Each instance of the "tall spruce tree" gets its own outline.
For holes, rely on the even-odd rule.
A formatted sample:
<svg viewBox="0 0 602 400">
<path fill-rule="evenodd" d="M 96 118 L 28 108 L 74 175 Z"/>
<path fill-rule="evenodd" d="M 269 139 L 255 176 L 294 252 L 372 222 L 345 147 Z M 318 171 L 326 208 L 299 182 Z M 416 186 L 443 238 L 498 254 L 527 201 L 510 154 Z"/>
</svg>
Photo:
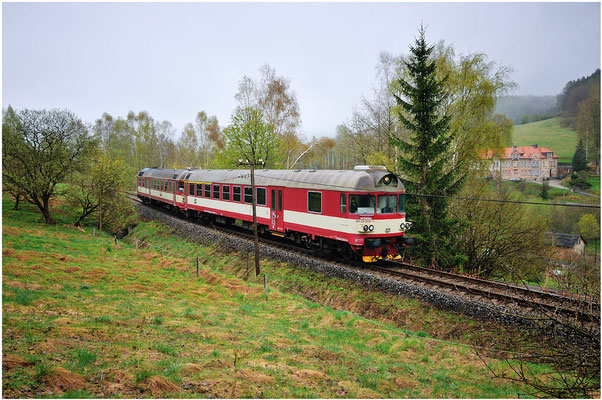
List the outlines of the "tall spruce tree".
<svg viewBox="0 0 602 400">
<path fill-rule="evenodd" d="M 441 79 L 437 78 L 437 64 L 430 57 L 434 47 L 428 46 L 425 37 L 425 28 L 421 27 L 414 46 L 410 46 L 411 54 L 405 64 L 409 76 L 409 80 L 399 79 L 400 92 L 394 96 L 399 106 L 398 118 L 403 126 L 409 133 L 409 141 L 393 136 L 391 142 L 401 150 L 398 159 L 398 166 L 407 191 L 410 195 L 408 205 L 408 218 L 414 221 L 413 235 L 417 240 L 416 253 L 428 264 L 436 264 L 443 267 L 452 267 L 460 261 L 453 248 L 455 243 L 453 237 L 455 222 L 448 217 L 449 196 L 458 193 L 466 175 L 463 165 L 449 168 L 449 146 L 453 138 L 450 129 L 450 116 L 444 114 L 443 107 L 449 95 L 443 90 L 447 77 Z"/>
<path fill-rule="evenodd" d="M 582 171 L 587 169 L 587 163 L 585 155 L 585 151 L 584 146 L 582 140 L 579 140 L 578 145 L 576 148 L 572 161 L 573 172 L 577 172 Z"/>
</svg>

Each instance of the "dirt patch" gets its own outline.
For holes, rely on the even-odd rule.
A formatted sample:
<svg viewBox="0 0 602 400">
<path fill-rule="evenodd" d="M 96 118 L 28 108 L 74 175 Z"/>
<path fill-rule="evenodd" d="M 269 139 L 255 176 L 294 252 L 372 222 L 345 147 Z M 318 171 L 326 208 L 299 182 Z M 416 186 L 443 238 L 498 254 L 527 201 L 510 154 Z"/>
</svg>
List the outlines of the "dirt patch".
<svg viewBox="0 0 602 400">
<path fill-rule="evenodd" d="M 67 273 L 71 273 L 76 272 L 80 270 L 80 268 L 75 266 L 71 266 L 73 267 L 64 268 L 63 271 Z"/>
<path fill-rule="evenodd" d="M 164 394 L 171 393 L 179 391 L 179 387 L 168 379 L 160 376 L 153 376 L 149 378 L 149 382 L 148 387 L 153 397 L 159 397 Z"/>
<path fill-rule="evenodd" d="M 83 378 L 79 375 L 65 369 L 61 367 L 53 367 L 49 372 L 44 378 L 45 383 L 54 391 L 69 391 L 81 389 L 85 387 L 85 382 Z"/>
<path fill-rule="evenodd" d="M 28 361 L 22 357 L 18 355 L 10 354 L 12 355 L 5 355 L 2 359 L 2 367 L 6 369 L 11 369 L 17 367 L 21 367 L 30 366 L 34 365 L 34 363 L 30 361 Z"/>
</svg>

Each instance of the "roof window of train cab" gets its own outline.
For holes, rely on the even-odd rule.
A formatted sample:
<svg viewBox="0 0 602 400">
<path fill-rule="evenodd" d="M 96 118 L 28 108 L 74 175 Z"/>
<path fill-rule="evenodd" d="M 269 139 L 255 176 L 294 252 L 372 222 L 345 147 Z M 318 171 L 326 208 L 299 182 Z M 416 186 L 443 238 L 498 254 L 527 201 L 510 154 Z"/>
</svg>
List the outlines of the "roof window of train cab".
<svg viewBox="0 0 602 400">
<path fill-rule="evenodd" d="M 230 186 L 226 185 L 225 184 L 222 188 L 222 199 L 228 201 L 230 200 Z"/>
<path fill-rule="evenodd" d="M 382 195 L 378 196 L 377 205 L 377 213 L 382 214 L 391 214 L 397 212 L 397 195 L 393 194 L 394 195 Z"/>
<path fill-rule="evenodd" d="M 206 198 L 210 198 L 211 193 L 211 185 L 209 184 L 205 184 L 204 187 L 204 197 Z"/>
<path fill-rule="evenodd" d="M 245 187 L 244 190 L 244 202 L 248 204 L 251 204 L 252 202 L 252 188 L 250 187 Z"/>
<path fill-rule="evenodd" d="M 257 196 L 257 205 L 264 206 L 267 204 L 266 188 L 256 188 Z"/>
<path fill-rule="evenodd" d="M 143 175 L 145 173 L 142 171 L 140 171 L 138 175 L 139 177 Z"/>
<path fill-rule="evenodd" d="M 322 193 L 320 192 L 316 192 L 308 191 L 308 203 L 307 208 L 308 212 L 315 213 L 321 213 L 322 211 Z"/>
<path fill-rule="evenodd" d="M 192 173 L 189 173 L 185 176 L 185 180 L 188 180 Z"/>
<path fill-rule="evenodd" d="M 215 199 L 219 199 L 220 197 L 220 185 L 218 184 L 214 184 L 213 187 L 213 198 Z"/>
<path fill-rule="evenodd" d="M 241 200 L 241 187 L 239 186 L 233 186 L 233 201 L 238 202 L 242 201 Z"/>
<path fill-rule="evenodd" d="M 365 195 L 349 195 L 349 212 L 353 214 L 373 214 L 375 209 L 375 196 L 373 195 L 363 194 Z"/>
</svg>

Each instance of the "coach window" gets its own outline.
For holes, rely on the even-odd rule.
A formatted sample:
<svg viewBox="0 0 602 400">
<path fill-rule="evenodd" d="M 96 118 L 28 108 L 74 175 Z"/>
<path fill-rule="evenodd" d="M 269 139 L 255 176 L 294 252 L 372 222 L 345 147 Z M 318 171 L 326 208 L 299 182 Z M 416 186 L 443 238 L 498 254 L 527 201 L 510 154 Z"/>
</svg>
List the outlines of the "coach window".
<svg viewBox="0 0 602 400">
<path fill-rule="evenodd" d="M 377 213 L 382 214 L 391 214 L 396 212 L 397 208 L 397 195 L 382 195 L 378 196 L 377 205 Z"/>
<path fill-rule="evenodd" d="M 347 206 L 346 205 L 346 194 L 340 194 L 340 209 L 341 213 L 346 213 Z"/>
<path fill-rule="evenodd" d="M 244 190 L 244 202 L 250 204 L 252 203 L 252 188 L 250 187 L 245 187 Z"/>
<path fill-rule="evenodd" d="M 373 214 L 375 207 L 375 196 L 371 195 L 349 195 L 349 212 L 353 214 Z"/>
<path fill-rule="evenodd" d="M 228 201 L 230 200 L 230 186 L 226 186 L 225 184 L 222 189 L 222 199 Z"/>
<path fill-rule="evenodd" d="M 401 194 L 400 196 L 399 194 L 399 213 L 404 213 L 405 211 L 405 194 Z"/>
<path fill-rule="evenodd" d="M 202 197 L 202 193 L 203 189 L 202 184 L 196 184 L 196 193 L 197 197 Z"/>
<path fill-rule="evenodd" d="M 233 201 L 238 202 L 242 201 L 241 200 L 241 187 L 239 186 L 233 186 Z"/>
<path fill-rule="evenodd" d="M 207 184 L 205 184 L 204 187 L 204 197 L 206 198 L 210 198 L 211 193 L 211 185 Z"/>
<path fill-rule="evenodd" d="M 195 194 L 194 192 L 195 188 L 195 184 L 193 183 L 189 183 L 189 193 L 187 193 L 191 196 L 194 196 Z"/>
<path fill-rule="evenodd" d="M 322 193 L 320 192 L 313 192 L 309 191 L 308 194 L 308 204 L 307 208 L 308 212 L 315 213 L 321 213 L 322 211 Z"/>
<path fill-rule="evenodd" d="M 213 198 L 215 199 L 219 199 L 220 197 L 220 185 L 218 184 L 214 184 L 213 187 Z"/>
<path fill-rule="evenodd" d="M 264 206 L 267 204 L 266 201 L 266 188 L 256 188 L 257 194 L 257 205 Z"/>
</svg>

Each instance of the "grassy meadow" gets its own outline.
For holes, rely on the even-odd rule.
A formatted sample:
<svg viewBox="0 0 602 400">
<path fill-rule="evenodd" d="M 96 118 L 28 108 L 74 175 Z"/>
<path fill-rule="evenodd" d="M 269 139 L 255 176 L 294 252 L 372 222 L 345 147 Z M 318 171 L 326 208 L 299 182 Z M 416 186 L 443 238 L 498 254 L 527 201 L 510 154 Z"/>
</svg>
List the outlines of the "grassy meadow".
<svg viewBox="0 0 602 400">
<path fill-rule="evenodd" d="M 519 146 L 527 146 L 535 144 L 553 150 L 555 155 L 563 158 L 567 157 L 572 158 L 578 143 L 577 133 L 572 129 L 561 126 L 557 118 L 547 119 L 548 120 L 539 121 L 521 125 L 515 125 L 513 131 L 513 144 Z"/>
<path fill-rule="evenodd" d="M 12 200 L 3 199 L 3 315 L 3 398 L 52 397 L 78 398 L 99 397 L 187 397 L 326 398 L 482 398 L 519 397 L 520 389 L 503 380 L 495 379 L 467 344 L 479 341 L 468 336 L 480 332 L 490 336 L 490 325 L 436 310 L 418 302 L 356 288 L 349 282 L 334 280 L 265 259 L 261 263 L 269 278 L 269 301 L 265 299 L 261 276 L 244 278 L 247 258 L 237 253 L 218 253 L 219 244 L 205 248 L 177 238 L 167 226 L 148 222 L 139 224 L 125 240 L 116 243 L 106 235 L 93 236 L 91 228 L 79 229 L 67 224 L 67 217 L 57 213 L 58 225 L 46 227 L 34 209 L 24 204 L 19 211 L 12 211 Z M 295 292 L 305 291 L 363 315 L 386 316 L 377 322 L 309 300 Z M 156 246 L 143 245 L 136 251 L 134 237 L 171 250 L 163 256 Z M 492 359 L 490 364 L 499 374 L 511 372 L 504 362 Z M 198 279 L 194 259 L 198 255 L 201 261 Z"/>
</svg>

